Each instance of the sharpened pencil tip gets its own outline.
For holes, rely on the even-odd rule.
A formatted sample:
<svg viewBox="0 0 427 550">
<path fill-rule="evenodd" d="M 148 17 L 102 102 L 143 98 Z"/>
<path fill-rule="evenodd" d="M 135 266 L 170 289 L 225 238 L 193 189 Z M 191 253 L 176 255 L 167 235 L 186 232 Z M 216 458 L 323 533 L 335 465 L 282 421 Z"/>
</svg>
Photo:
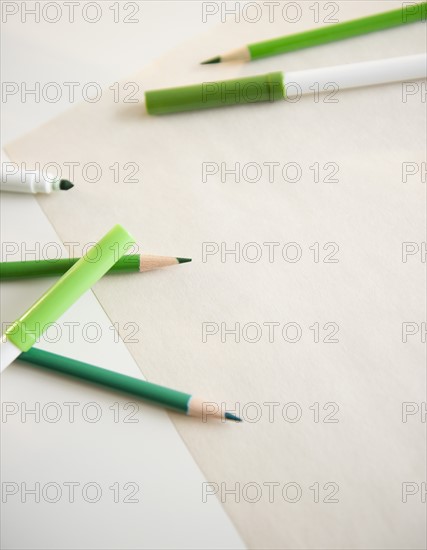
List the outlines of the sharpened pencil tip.
<svg viewBox="0 0 427 550">
<path fill-rule="evenodd" d="M 178 257 L 176 258 L 179 264 L 184 263 L 190 262 L 193 260 L 189 258 L 184 258 Z"/>
<path fill-rule="evenodd" d="M 236 422 L 242 422 L 242 419 L 235 415 L 231 413 L 227 412 L 225 412 L 225 419 L 230 420 L 232 420 Z"/>
<path fill-rule="evenodd" d="M 62 190 L 68 190 L 74 187 L 74 184 L 69 181 L 65 179 L 61 179 L 60 182 L 59 189 Z"/>
<path fill-rule="evenodd" d="M 219 56 L 217 57 L 215 57 L 202 62 L 200 63 L 203 64 L 211 64 L 220 63 L 221 61 L 221 57 Z"/>
</svg>

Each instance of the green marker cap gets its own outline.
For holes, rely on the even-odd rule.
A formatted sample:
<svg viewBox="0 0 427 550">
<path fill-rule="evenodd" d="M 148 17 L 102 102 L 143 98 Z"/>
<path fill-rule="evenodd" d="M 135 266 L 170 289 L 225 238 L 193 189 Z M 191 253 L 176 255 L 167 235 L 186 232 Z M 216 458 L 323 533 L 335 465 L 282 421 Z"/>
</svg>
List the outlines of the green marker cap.
<svg viewBox="0 0 427 550">
<path fill-rule="evenodd" d="M 6 336 L 14 345 L 22 351 L 27 351 L 32 347 L 47 328 L 52 324 L 106 273 L 128 249 L 130 244 L 136 242 L 121 225 L 116 225 L 78 261 L 47 291 L 16 321 L 6 330 Z"/>
<path fill-rule="evenodd" d="M 266 74 L 237 79 L 204 83 L 182 87 L 157 90 L 153 90 L 145 92 L 146 109 L 149 114 L 156 115 L 220 107 L 231 105 L 280 100 L 284 98 L 283 72 L 275 72 Z"/>
</svg>

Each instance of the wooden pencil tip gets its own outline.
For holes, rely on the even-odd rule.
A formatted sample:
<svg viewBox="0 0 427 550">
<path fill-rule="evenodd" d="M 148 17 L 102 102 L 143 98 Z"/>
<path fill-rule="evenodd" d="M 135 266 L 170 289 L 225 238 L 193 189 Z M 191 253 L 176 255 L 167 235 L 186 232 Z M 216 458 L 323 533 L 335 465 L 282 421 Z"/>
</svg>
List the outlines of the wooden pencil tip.
<svg viewBox="0 0 427 550">
<path fill-rule="evenodd" d="M 221 62 L 221 58 L 222 57 L 218 56 L 205 61 L 201 62 L 201 64 L 212 64 L 219 63 Z"/>
<path fill-rule="evenodd" d="M 177 257 L 176 260 L 177 260 L 179 264 L 184 263 L 190 262 L 193 260 L 189 258 L 185 258 Z"/>
<path fill-rule="evenodd" d="M 232 420 L 236 422 L 242 422 L 242 419 L 239 417 L 231 413 L 227 412 L 225 412 L 224 417 L 228 420 Z"/>
</svg>

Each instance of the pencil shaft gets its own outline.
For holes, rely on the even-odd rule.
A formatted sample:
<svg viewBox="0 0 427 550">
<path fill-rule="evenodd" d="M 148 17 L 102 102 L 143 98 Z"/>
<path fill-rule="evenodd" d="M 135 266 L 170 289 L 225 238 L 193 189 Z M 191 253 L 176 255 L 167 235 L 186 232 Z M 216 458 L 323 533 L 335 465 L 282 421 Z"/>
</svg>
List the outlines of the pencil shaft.
<svg viewBox="0 0 427 550">
<path fill-rule="evenodd" d="M 288 52 L 357 36 L 398 26 L 423 20 L 425 21 L 427 16 L 427 2 L 417 4 L 411 4 L 398 9 L 357 19 L 329 25 L 299 33 L 294 34 L 248 45 L 250 56 L 252 60 L 258 59 L 264 57 Z"/>
<path fill-rule="evenodd" d="M 296 95 L 312 93 L 314 84 L 322 90 L 326 90 L 328 86 L 335 86 L 337 90 L 382 84 L 392 82 L 425 78 L 427 71 L 427 61 L 426 54 L 417 54 L 419 55 L 407 56 L 350 64 L 290 72 L 284 73 L 285 91 L 287 99 L 298 90 Z"/>
<path fill-rule="evenodd" d="M 127 393 L 159 405 L 175 410 L 186 413 L 188 412 L 188 404 L 191 398 L 191 395 L 135 378 L 124 375 L 108 370 L 32 347 L 29 351 L 20 355 L 17 359 L 45 368 L 82 379 Z"/>
<path fill-rule="evenodd" d="M 0 262 L 0 280 L 57 276 L 63 275 L 69 269 L 80 259 L 78 258 L 66 258 L 68 259 L 40 260 L 17 262 Z M 107 273 L 115 273 L 138 272 L 140 269 L 140 254 L 128 255 L 121 257 Z"/>
<path fill-rule="evenodd" d="M 336 91 L 354 87 L 360 87 L 392 82 L 412 80 L 426 78 L 427 69 L 426 54 L 415 55 L 357 63 L 297 71 L 271 73 L 229 80 L 205 83 L 177 88 L 146 91 L 147 111 L 151 114 L 158 115 L 193 110 L 223 107 L 228 105 L 251 104 L 264 101 L 293 100 L 303 94 L 313 93 L 313 86 L 317 86 L 319 90 L 327 91 L 329 86 Z"/>
</svg>

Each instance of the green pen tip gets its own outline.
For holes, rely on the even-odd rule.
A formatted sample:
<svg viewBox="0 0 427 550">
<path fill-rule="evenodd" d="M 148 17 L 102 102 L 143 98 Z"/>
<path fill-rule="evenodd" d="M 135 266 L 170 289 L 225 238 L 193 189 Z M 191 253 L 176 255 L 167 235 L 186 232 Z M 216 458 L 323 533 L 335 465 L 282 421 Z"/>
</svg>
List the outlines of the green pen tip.
<svg viewBox="0 0 427 550">
<path fill-rule="evenodd" d="M 176 258 L 179 264 L 184 263 L 190 262 L 193 260 L 189 258 L 183 258 L 179 257 L 177 258 Z"/>
<path fill-rule="evenodd" d="M 74 187 L 74 184 L 69 181 L 65 179 L 61 179 L 60 181 L 60 185 L 59 186 L 60 190 L 68 190 Z"/>
<path fill-rule="evenodd" d="M 205 61 L 201 62 L 201 64 L 211 64 L 220 63 L 221 61 L 221 57 L 218 56 Z"/>
<path fill-rule="evenodd" d="M 227 412 L 225 412 L 225 419 L 230 420 L 232 420 L 238 422 L 242 422 L 242 419 L 235 415 L 231 413 Z"/>
</svg>

